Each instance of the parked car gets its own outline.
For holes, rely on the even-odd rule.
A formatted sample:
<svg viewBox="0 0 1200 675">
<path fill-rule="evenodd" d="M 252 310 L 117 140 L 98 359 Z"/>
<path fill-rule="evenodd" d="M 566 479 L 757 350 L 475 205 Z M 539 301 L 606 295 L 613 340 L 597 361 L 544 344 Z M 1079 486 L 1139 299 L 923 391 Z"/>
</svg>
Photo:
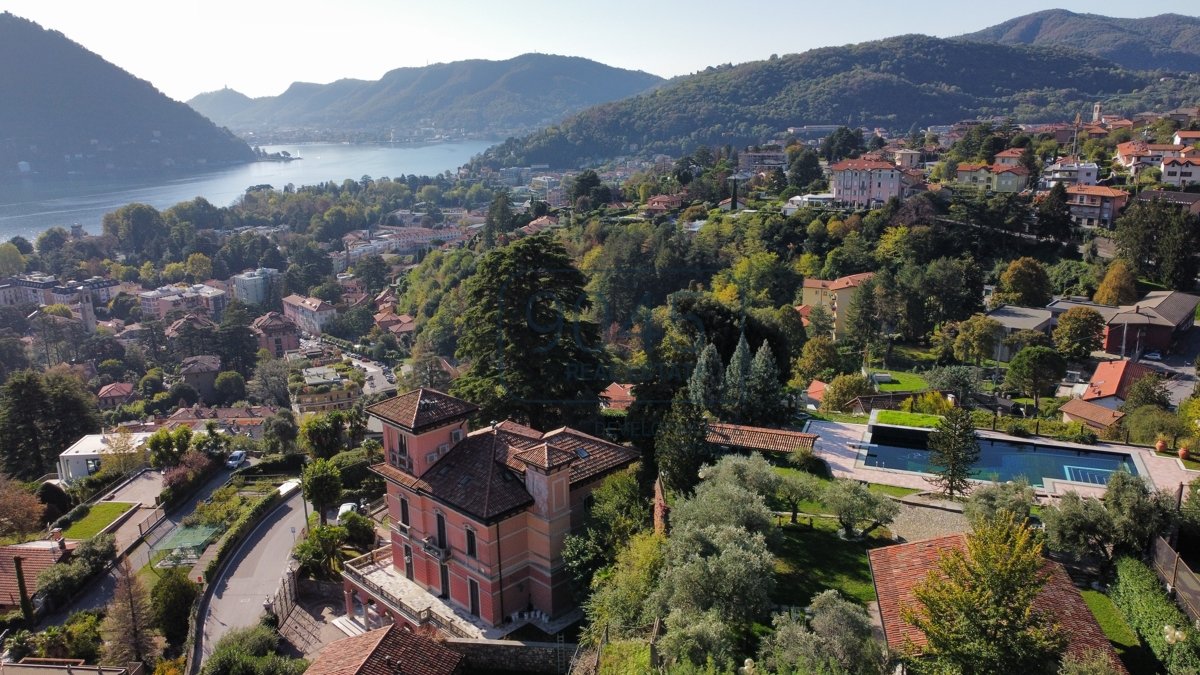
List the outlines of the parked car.
<svg viewBox="0 0 1200 675">
<path fill-rule="evenodd" d="M 226 466 L 231 469 L 236 469 L 246 460 L 246 452 L 242 450 L 232 452 L 226 462 Z"/>
<path fill-rule="evenodd" d="M 341 522 L 345 514 L 352 512 L 355 513 L 359 513 L 359 508 L 358 504 L 352 502 L 348 502 L 340 505 L 335 522 L 337 525 L 341 525 Z"/>
<path fill-rule="evenodd" d="M 1143 354 L 1142 358 L 1146 360 L 1155 361 L 1162 361 L 1162 354 L 1157 351 L 1151 351 Z"/>
</svg>

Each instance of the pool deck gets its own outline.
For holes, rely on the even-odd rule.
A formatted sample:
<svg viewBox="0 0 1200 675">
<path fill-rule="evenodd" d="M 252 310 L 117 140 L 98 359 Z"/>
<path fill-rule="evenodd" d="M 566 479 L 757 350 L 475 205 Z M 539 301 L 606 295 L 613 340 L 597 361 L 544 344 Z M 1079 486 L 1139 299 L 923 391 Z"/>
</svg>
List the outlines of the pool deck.
<svg viewBox="0 0 1200 675">
<path fill-rule="evenodd" d="M 816 455 L 827 462 L 834 476 L 887 485 L 924 490 L 933 489 L 925 476 L 917 473 L 865 466 L 858 463 L 859 447 L 868 427 L 864 425 L 813 420 L 808 423 L 806 431 L 818 434 L 814 450 Z M 1041 438 L 1021 438 L 998 432 L 978 430 L 980 438 L 1003 440 L 1017 443 L 1046 442 L 1061 447 L 1092 451 L 1108 451 L 1131 455 L 1141 472 L 1147 475 L 1157 488 L 1175 494 L 1181 483 L 1186 484 L 1200 476 L 1200 471 L 1187 470 L 1178 459 L 1158 456 L 1149 448 L 1107 443 L 1088 445 Z M 1105 487 L 1083 483 L 1046 479 L 1046 485 L 1038 491 L 1048 496 L 1061 496 L 1070 490 L 1085 496 L 1102 496 Z"/>
</svg>

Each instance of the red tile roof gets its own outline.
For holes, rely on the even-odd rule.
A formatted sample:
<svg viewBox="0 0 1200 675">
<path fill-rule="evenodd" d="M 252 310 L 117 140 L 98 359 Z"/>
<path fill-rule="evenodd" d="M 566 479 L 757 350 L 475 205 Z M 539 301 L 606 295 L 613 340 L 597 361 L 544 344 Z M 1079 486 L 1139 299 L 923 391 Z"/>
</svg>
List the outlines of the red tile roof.
<svg viewBox="0 0 1200 675">
<path fill-rule="evenodd" d="M 600 393 L 600 397 L 603 404 L 609 408 L 615 410 L 626 410 L 637 400 L 631 391 L 635 385 L 613 382 Z"/>
<path fill-rule="evenodd" d="M 420 388 L 368 406 L 366 411 L 384 421 L 412 432 L 416 432 L 441 425 L 474 414 L 479 408 L 466 401 L 432 389 Z"/>
<path fill-rule="evenodd" d="M 927 638 L 921 631 L 904 621 L 901 615 L 903 608 L 916 605 L 913 589 L 938 568 L 937 563 L 943 552 L 966 549 L 966 536 L 961 533 L 874 549 L 867 552 L 878 600 L 878 604 L 887 645 L 891 650 L 902 651 L 909 642 L 919 648 L 927 644 Z M 1093 650 L 1107 654 L 1115 673 L 1128 673 L 1094 617 L 1062 566 L 1056 562 L 1046 559 L 1043 569 L 1046 574 L 1046 584 L 1034 602 L 1035 609 L 1051 615 L 1068 637 L 1067 654 L 1081 656 Z"/>
<path fill-rule="evenodd" d="M 706 440 L 710 443 L 727 446 L 754 449 L 764 451 L 789 453 L 801 448 L 813 448 L 818 437 L 817 435 L 789 429 L 758 427 L 712 422 L 706 425 Z"/>
<path fill-rule="evenodd" d="M 1019 158 L 1023 156 L 1025 149 L 1021 148 L 1010 148 L 995 154 L 995 158 Z"/>
<path fill-rule="evenodd" d="M 956 168 L 956 172 L 974 172 L 989 169 L 989 165 L 982 162 L 977 163 L 971 162 L 964 162 L 958 164 Z"/>
<path fill-rule="evenodd" d="M 844 171 L 848 170 L 857 171 L 890 170 L 897 170 L 896 166 L 887 162 L 883 161 L 867 159 L 846 159 L 837 163 L 830 167 L 830 171 Z"/>
<path fill-rule="evenodd" d="M 184 358 L 179 371 L 182 374 L 191 374 L 212 373 L 219 372 L 221 367 L 221 361 L 219 356 L 215 355 L 198 355 Z"/>
<path fill-rule="evenodd" d="M 38 541 L 0 547 L 0 607 L 20 607 L 20 592 L 17 584 L 13 557 L 21 557 L 26 591 L 31 598 L 37 588 L 37 580 L 40 573 L 54 564 L 63 560 L 69 556 L 69 549 L 60 548 L 58 542 L 44 541 Z"/>
<path fill-rule="evenodd" d="M 992 174 L 1007 173 L 1012 173 L 1016 175 L 1029 175 L 1029 170 L 1025 167 L 1021 165 L 1004 165 L 996 164 L 989 167 Z"/>
<path fill-rule="evenodd" d="M 1119 198 L 1120 197 L 1128 197 L 1129 193 L 1124 191 L 1105 186 L 1089 185 L 1076 185 L 1069 186 L 1066 190 L 1068 194 L 1078 194 L 1094 196 Z"/>
<path fill-rule="evenodd" d="M 806 394 L 809 399 L 817 402 L 821 402 L 827 386 L 827 383 L 814 379 L 809 385 L 806 390 Z"/>
<path fill-rule="evenodd" d="M 812 279 L 808 278 L 804 279 L 802 283 L 804 288 L 822 288 L 830 290 L 837 290 L 856 287 L 868 279 L 872 278 L 875 273 L 869 272 L 865 272 L 846 276 L 833 280 Z"/>
<path fill-rule="evenodd" d="M 570 485 L 574 487 L 594 481 L 614 470 L 628 465 L 640 456 L 636 450 L 609 442 L 566 427 L 543 433 L 511 421 L 506 422 L 475 431 L 453 447 L 421 476 L 417 477 L 386 464 L 375 465 L 373 470 L 395 483 L 430 496 L 481 521 L 500 519 L 534 502 L 525 488 L 524 473 L 529 464 L 543 468 L 553 468 L 570 462 Z"/>
<path fill-rule="evenodd" d="M 259 333 L 264 333 L 270 331 L 288 330 L 295 331 L 297 328 L 294 322 L 279 312 L 272 311 L 256 318 L 251 324 L 251 329 Z"/>
<path fill-rule="evenodd" d="M 306 675 L 454 675 L 461 672 L 464 655 L 446 647 L 435 640 L 406 630 L 396 623 L 388 627 L 335 641 L 324 647 L 306 671 Z"/>
<path fill-rule="evenodd" d="M 98 399 L 113 398 L 120 398 L 124 399 L 130 397 L 135 389 L 131 383 L 121 382 L 114 382 L 101 388 L 97 394 Z"/>
<path fill-rule="evenodd" d="M 1075 420 L 1081 421 L 1099 430 L 1105 429 L 1116 423 L 1124 416 L 1123 412 L 1107 408 L 1078 398 L 1074 398 L 1062 405 L 1059 409 L 1062 413 Z"/>
<path fill-rule="evenodd" d="M 1147 375 L 1156 373 L 1157 371 L 1141 364 L 1125 360 L 1105 361 L 1098 365 L 1082 397 L 1085 402 L 1115 396 L 1124 399 L 1130 386 L 1139 379 Z"/>
</svg>

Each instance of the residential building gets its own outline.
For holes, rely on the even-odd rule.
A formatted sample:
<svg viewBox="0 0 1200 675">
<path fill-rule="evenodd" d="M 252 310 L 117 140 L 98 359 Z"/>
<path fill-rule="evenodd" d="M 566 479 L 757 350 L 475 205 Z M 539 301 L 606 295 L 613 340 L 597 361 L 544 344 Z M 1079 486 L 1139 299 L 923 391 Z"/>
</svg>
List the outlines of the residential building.
<svg viewBox="0 0 1200 675">
<path fill-rule="evenodd" d="M 415 318 L 407 314 L 395 314 L 393 306 L 389 306 L 388 308 L 374 315 L 374 321 L 381 331 L 385 331 L 394 335 L 399 343 L 406 347 L 411 347 L 416 331 Z"/>
<path fill-rule="evenodd" d="M 299 414 L 351 409 L 361 394 L 359 385 L 345 377 L 331 366 L 317 366 L 303 369 L 304 384 L 292 392 L 292 409 Z"/>
<path fill-rule="evenodd" d="M 118 407 L 134 399 L 135 391 L 133 384 L 125 382 L 115 382 L 104 386 L 97 392 L 98 406 L 101 410 L 106 410 Z"/>
<path fill-rule="evenodd" d="M 791 197 L 786 201 L 781 211 L 784 216 L 790 216 L 802 208 L 815 207 L 825 207 L 832 206 L 835 200 L 833 193 L 810 193 L 803 195 L 799 195 Z"/>
<path fill-rule="evenodd" d="M 671 195 L 656 195 L 648 198 L 646 205 L 643 209 L 643 215 L 650 217 L 664 215 L 675 210 L 681 208 L 683 200 L 683 194 L 675 194 Z"/>
<path fill-rule="evenodd" d="M 1080 398 L 1084 401 L 1097 406 L 1113 410 L 1119 409 L 1127 398 L 1129 388 L 1138 380 L 1145 376 L 1157 373 L 1156 370 L 1136 362 L 1125 360 L 1100 362 Z"/>
<path fill-rule="evenodd" d="M 278 312 L 272 311 L 255 319 L 251 324 L 250 329 L 255 335 L 258 342 L 259 348 L 267 351 L 277 358 L 282 358 L 286 352 L 298 349 L 300 345 L 298 329 L 294 322 Z"/>
<path fill-rule="evenodd" d="M 208 402 L 213 402 L 216 396 L 215 389 L 215 379 L 221 368 L 221 361 L 218 355 L 199 355 L 184 358 L 178 371 L 184 382 L 191 386 L 199 393 L 201 400 Z"/>
<path fill-rule="evenodd" d="M 391 524 L 391 546 L 347 563 L 344 573 L 347 613 L 385 616 L 387 620 L 465 637 L 499 637 L 529 621 L 542 626 L 579 617 L 562 557 L 565 536 L 583 525 L 592 491 L 610 474 L 637 460 L 639 452 L 566 427 L 543 432 L 510 421 L 498 422 L 469 433 L 469 422 L 477 406 L 432 389 L 418 389 L 367 407 L 368 414 L 382 423 L 385 462 L 371 468 L 387 481 L 387 502 Z"/>
<path fill-rule="evenodd" d="M 1149 351 L 1167 352 L 1193 328 L 1196 308 L 1200 303 L 1200 297 L 1176 291 L 1152 291 L 1134 304 L 1117 307 L 1070 299 L 1057 300 L 1047 305 L 1056 318 L 1068 309 L 1079 306 L 1091 308 L 1099 313 L 1106 322 L 1103 338 L 1103 348 L 1106 352 L 1123 356 L 1140 354 Z"/>
<path fill-rule="evenodd" d="M 993 164 L 1001 166 L 1015 166 L 1020 165 L 1021 159 L 1026 151 L 1024 148 L 1010 148 L 995 154 Z"/>
<path fill-rule="evenodd" d="M 1200 143 L 1200 131 L 1186 130 L 1180 130 L 1175 132 L 1172 142 L 1177 145 L 1191 146 Z"/>
<path fill-rule="evenodd" d="M 463 671 L 464 655 L 425 635 L 403 629 L 399 624 L 392 625 L 335 641 L 323 647 L 306 671 L 305 675 L 460 675 Z"/>
<path fill-rule="evenodd" d="M 246 436 L 258 440 L 263 438 L 265 421 L 279 411 L 275 406 L 261 405 L 242 407 L 206 407 L 198 404 L 193 406 L 178 408 L 162 422 L 161 426 L 168 429 L 174 429 L 180 426 L 186 426 L 197 432 L 204 431 L 211 422 L 219 429 L 229 434 Z"/>
<path fill-rule="evenodd" d="M 143 318 L 163 319 L 170 313 L 177 310 L 199 312 L 205 313 L 215 321 L 220 321 L 228 302 L 227 294 L 222 290 L 202 284 L 186 285 L 164 286 L 154 290 L 140 293 L 139 298 Z"/>
<path fill-rule="evenodd" d="M 1079 398 L 1073 398 L 1059 408 L 1064 423 L 1080 422 L 1098 433 L 1103 432 L 1119 422 L 1125 413 Z"/>
<path fill-rule="evenodd" d="M 88 434 L 79 439 L 58 456 L 58 474 L 59 480 L 69 483 L 94 474 L 100 471 L 104 462 L 113 461 L 113 436 L 102 434 Z M 143 453 L 141 449 L 150 433 L 131 433 L 129 437 L 132 444 L 134 453 Z M 139 462 L 136 458 L 128 461 L 132 465 Z"/>
<path fill-rule="evenodd" d="M 306 297 L 293 294 L 283 298 L 284 316 L 291 320 L 300 330 L 315 336 L 321 334 L 325 325 L 338 314 L 334 306 L 318 298 Z"/>
<path fill-rule="evenodd" d="M 830 169 L 832 175 L 831 186 L 835 201 L 860 207 L 871 207 L 881 205 L 892 198 L 901 196 L 903 189 L 900 169 L 893 164 L 880 160 L 856 159 L 847 159 L 834 164 Z"/>
<path fill-rule="evenodd" d="M 990 167 L 989 190 L 998 193 L 1014 193 L 1022 191 L 1028 186 L 1030 173 L 1025 166 L 1018 164 L 1005 165 L 997 164 Z"/>
<path fill-rule="evenodd" d="M 198 333 L 215 333 L 219 328 L 217 324 L 205 315 L 201 313 L 189 312 L 173 322 L 164 329 L 163 333 L 169 342 L 176 343 L 181 339 L 187 340 L 189 336 Z"/>
<path fill-rule="evenodd" d="M 1200 215 L 1200 193 L 1162 190 L 1143 190 L 1134 197 L 1133 202 L 1148 202 L 1156 200 L 1160 200 L 1177 206 L 1187 213 L 1194 215 Z"/>
<path fill-rule="evenodd" d="M 56 540 L 42 540 L 10 545 L 0 546 L 0 611 L 20 611 L 22 596 L 32 598 L 37 589 L 37 579 L 40 574 L 52 565 L 69 560 L 75 544 L 69 544 L 59 535 Z M 22 672 L 13 669 L 13 664 L 0 662 L 0 667 L 5 675 L 15 672 Z M 17 560 L 20 560 L 24 585 L 23 589 L 18 582 L 16 571 Z"/>
<path fill-rule="evenodd" d="M 900 169 L 919 168 L 921 163 L 922 153 L 920 150 L 903 148 L 897 149 L 892 152 L 894 162 Z"/>
<path fill-rule="evenodd" d="M 1047 308 L 1032 308 L 1009 305 L 1001 305 L 987 313 L 988 318 L 995 320 L 1003 327 L 1003 337 L 997 343 L 995 355 L 996 360 L 1006 362 L 1010 360 L 1015 353 L 1012 347 L 1005 343 L 1005 339 L 1018 331 L 1031 330 L 1037 331 L 1049 336 L 1054 322 L 1054 314 Z"/>
<path fill-rule="evenodd" d="M 904 609 L 917 604 L 914 589 L 937 571 L 940 558 L 950 551 L 966 551 L 966 536 L 961 533 L 878 548 L 868 551 L 868 559 L 875 589 L 884 637 L 888 650 L 897 654 L 919 652 L 927 643 L 927 638 L 922 631 L 905 620 Z M 1049 614 L 1062 629 L 1067 639 L 1066 655 L 1083 658 L 1097 652 L 1106 658 L 1112 673 L 1119 675 L 1128 673 L 1099 624 L 1061 564 L 1048 559 L 1043 564 L 1045 584 L 1033 602 L 1034 609 Z"/>
<path fill-rule="evenodd" d="M 964 162 L 957 165 L 955 182 L 961 185 L 966 185 L 978 187 L 981 189 L 989 189 L 991 178 L 990 165 L 982 162 Z"/>
<path fill-rule="evenodd" d="M 633 404 L 637 400 L 632 391 L 635 385 L 631 384 L 613 382 L 600 393 L 601 405 L 602 408 L 618 411 L 627 411 Z"/>
<path fill-rule="evenodd" d="M 846 312 L 854 292 L 862 283 L 873 277 L 873 273 L 867 272 L 848 276 L 833 280 L 805 279 L 802 285 L 802 305 L 798 310 L 803 314 L 807 314 L 802 308 L 806 306 L 810 308 L 823 307 L 834 319 L 834 340 L 845 337 L 846 327 Z"/>
<path fill-rule="evenodd" d="M 776 168 L 787 170 L 787 155 L 782 147 L 774 146 L 757 150 L 746 150 L 738 153 L 738 162 L 740 170 L 753 172 L 770 171 Z"/>
<path fill-rule="evenodd" d="M 1150 167 L 1159 167 L 1164 159 L 1181 157 L 1187 146 L 1172 144 L 1156 144 L 1143 141 L 1130 141 L 1116 145 L 1116 161 L 1122 166 L 1129 170 L 1130 174 L 1135 177 L 1144 169 Z"/>
<path fill-rule="evenodd" d="M 132 663 L 121 666 L 88 664 L 81 659 L 40 658 L 28 656 L 17 663 L 3 663 L 4 675 L 127 675 L 148 675 L 143 663 Z"/>
<path fill-rule="evenodd" d="M 1045 168 L 1039 185 L 1040 189 L 1049 189 L 1060 183 L 1067 187 L 1075 185 L 1095 185 L 1098 179 L 1098 165 L 1093 162 L 1082 162 L 1074 157 L 1064 157 Z"/>
<path fill-rule="evenodd" d="M 236 275 L 231 278 L 234 297 L 245 304 L 258 305 L 264 305 L 270 296 L 271 286 L 279 276 L 279 270 L 271 268 L 258 268 L 253 270 L 248 270 Z"/>
<path fill-rule="evenodd" d="M 1161 182 L 1178 187 L 1183 187 L 1200 183 L 1200 158 L 1170 158 L 1164 159 L 1160 167 L 1161 173 Z"/>
<path fill-rule="evenodd" d="M 1067 188 L 1067 200 L 1072 222 L 1079 226 L 1112 228 L 1117 217 L 1129 199 L 1129 192 L 1105 186 L 1093 185 L 1074 185 Z"/>
</svg>

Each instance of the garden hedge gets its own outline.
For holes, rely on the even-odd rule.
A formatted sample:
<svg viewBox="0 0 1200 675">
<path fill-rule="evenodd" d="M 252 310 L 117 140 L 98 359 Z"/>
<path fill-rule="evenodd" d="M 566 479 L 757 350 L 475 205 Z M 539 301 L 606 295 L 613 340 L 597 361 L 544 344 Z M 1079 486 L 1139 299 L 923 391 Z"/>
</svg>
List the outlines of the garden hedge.
<svg viewBox="0 0 1200 675">
<path fill-rule="evenodd" d="M 204 577 L 206 582 L 211 582 L 226 558 L 230 555 L 237 545 L 255 526 L 258 522 L 279 500 L 279 491 L 273 491 L 266 496 L 253 503 L 250 508 L 231 525 L 227 532 L 217 544 L 217 552 L 204 569 Z"/>
<path fill-rule="evenodd" d="M 1169 673 L 1200 672 L 1200 641 L 1188 618 L 1166 593 L 1155 572 L 1143 562 L 1130 557 L 1121 557 L 1116 563 L 1117 580 L 1110 589 L 1109 595 L 1130 625 L 1161 662 L 1167 665 Z M 1186 632 L 1187 638 L 1182 642 L 1170 646 L 1166 641 L 1164 631 L 1165 626 L 1173 626 Z"/>
</svg>

